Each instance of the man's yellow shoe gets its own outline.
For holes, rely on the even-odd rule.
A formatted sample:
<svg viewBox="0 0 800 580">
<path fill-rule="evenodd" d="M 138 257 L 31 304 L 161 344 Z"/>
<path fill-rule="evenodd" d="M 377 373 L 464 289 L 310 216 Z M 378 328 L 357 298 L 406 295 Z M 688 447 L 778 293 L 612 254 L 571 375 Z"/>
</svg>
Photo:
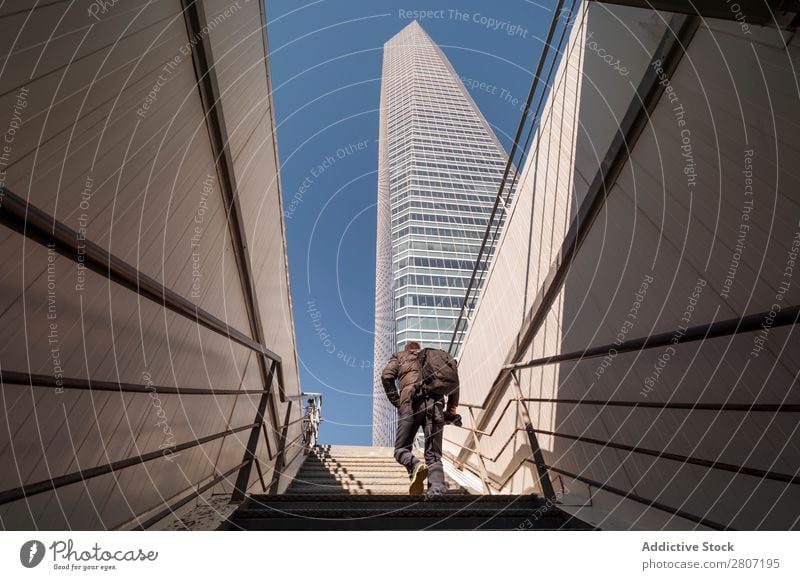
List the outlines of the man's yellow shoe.
<svg viewBox="0 0 800 580">
<path fill-rule="evenodd" d="M 410 482 L 409 493 L 411 495 L 423 495 L 424 491 L 424 483 L 428 475 L 428 468 L 425 462 L 419 462 L 410 476 L 411 484 Z"/>
</svg>

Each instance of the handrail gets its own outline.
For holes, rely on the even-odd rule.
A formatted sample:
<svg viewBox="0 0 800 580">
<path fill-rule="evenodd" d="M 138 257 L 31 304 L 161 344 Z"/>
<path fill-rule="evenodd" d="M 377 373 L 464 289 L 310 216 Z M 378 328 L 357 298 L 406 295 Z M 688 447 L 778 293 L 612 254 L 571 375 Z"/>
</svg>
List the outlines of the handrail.
<svg viewBox="0 0 800 580">
<path fill-rule="evenodd" d="M 637 502 L 686 519 L 716 530 L 731 530 L 732 528 L 719 523 L 673 507 L 666 504 L 649 499 L 629 491 L 623 490 L 595 480 L 549 465 L 545 465 L 548 470 L 582 482 L 586 484 Z M 527 457 L 522 459 L 502 483 L 491 475 L 487 475 L 487 481 L 492 484 L 497 491 L 502 491 L 505 486 L 523 465 L 528 464 L 536 465 L 532 459 Z M 444 454 L 457 465 L 469 469 L 473 474 L 478 475 L 473 467 L 466 463 L 459 463 L 451 453 Z"/>
<path fill-rule="evenodd" d="M 749 413 L 754 412 L 783 413 L 800 413 L 800 404 L 790 403 L 755 403 L 751 404 L 745 403 L 700 403 L 666 402 L 611 400 L 559 398 L 524 398 L 523 401 L 544 403 L 604 406 L 614 406 L 640 408 L 706 411 L 741 412 Z"/>
<path fill-rule="evenodd" d="M 525 457 L 518 462 L 516 466 L 512 469 L 503 481 L 500 481 L 495 477 L 492 474 L 486 473 L 486 482 L 493 485 L 492 486 L 495 490 L 502 492 L 504 488 L 507 484 L 519 470 L 523 465 L 527 464 L 536 465 L 534 461 L 529 457 Z M 480 474 L 468 463 L 462 463 L 458 461 L 456 457 L 449 453 L 444 453 L 457 466 L 467 468 L 474 474 L 480 477 Z M 454 444 L 464 447 L 465 446 L 455 443 Z"/>
<path fill-rule="evenodd" d="M 786 2 L 782 0 L 742 0 L 741 4 L 742 14 L 728 9 L 728 3 L 710 2 L 688 2 L 676 0 L 586 0 L 600 2 L 604 4 L 619 5 L 654 11 L 674 12 L 700 16 L 706 19 L 710 18 L 731 21 L 740 19 L 743 12 L 747 17 L 748 25 L 775 26 L 779 29 L 793 30 L 790 19 L 784 19 L 780 17 L 791 13 L 792 9 L 797 10 L 797 3 Z"/>
<path fill-rule="evenodd" d="M 620 443 L 609 440 L 604 440 L 566 433 L 533 428 L 535 432 L 539 434 L 563 438 L 626 451 L 633 453 L 638 453 L 681 462 L 760 478 L 773 480 L 796 485 L 800 484 L 800 476 L 768 470 L 764 470 L 705 459 Z M 525 432 L 527 428 L 515 427 L 494 457 L 483 454 L 479 450 L 446 438 L 445 441 L 462 449 L 468 451 L 494 463 L 498 463 L 501 456 L 519 432 Z M 731 411 L 785 412 L 800 413 L 800 405 L 789 404 L 785 405 L 760 405 L 758 409 L 745 409 L 746 405 L 737 405 Z M 681 405 L 680 409 L 693 410 L 688 406 Z M 510 403 L 517 399 L 509 399 Z M 528 402 L 525 398 L 520 402 Z"/>
<path fill-rule="evenodd" d="M 58 253 L 73 261 L 82 263 L 87 268 L 155 303 L 210 330 L 280 363 L 281 357 L 241 332 L 129 264 L 94 242 L 79 235 L 76 231 L 25 200 L 7 188 L 3 188 L 2 204 L 0 208 L 0 223 L 33 241 L 52 248 Z"/>
<path fill-rule="evenodd" d="M 14 371 L 0 370 L 0 384 L 48 388 L 135 393 L 152 393 L 168 395 L 211 395 L 215 396 L 232 395 L 263 395 L 263 389 L 228 389 L 177 387 L 160 386 L 148 384 L 137 384 L 118 381 L 104 381 L 92 379 L 84 379 L 72 377 L 65 377 L 57 379 L 51 375 L 36 374 Z"/>
<path fill-rule="evenodd" d="M 800 484 L 800 476 L 758 469 L 638 447 L 563 433 L 534 429 L 537 433 L 580 441 L 586 443 L 624 450 L 633 453 L 640 453 L 665 459 L 766 479 L 792 484 Z M 695 515 L 686 518 L 687 512 L 650 500 L 585 477 L 568 472 L 550 465 L 544 465 L 546 470 L 561 474 L 649 506 L 690 520 L 715 529 L 728 529 L 721 524 Z M 721 408 L 736 412 L 747 412 L 800 413 L 800 405 L 790 404 L 728 404 L 726 405 L 706 405 L 702 410 Z M 515 427 L 503 445 L 494 457 L 486 456 L 479 450 L 446 438 L 445 441 L 478 457 L 478 461 L 488 460 L 496 464 L 508 446 L 524 428 Z M 535 461 L 529 457 L 524 457 L 508 474 L 502 482 L 487 472 L 481 476 L 482 481 L 493 485 L 496 490 L 502 491 L 505 486 L 524 465 L 529 464 L 539 467 Z M 475 473 L 474 469 L 457 455 L 447 453 L 455 465 L 462 468 L 466 467 Z M 691 405 L 683 403 L 675 403 L 672 407 L 685 410 L 693 410 Z M 520 403 L 534 402 L 538 399 L 520 399 Z M 618 402 L 638 407 L 637 402 Z M 668 405 L 650 402 L 649 406 Z M 509 399 L 505 409 L 516 399 Z M 602 402 L 593 401 L 589 404 L 602 404 Z M 498 427 L 499 419 L 492 432 Z M 479 439 L 475 437 L 476 442 L 479 446 Z"/>
<path fill-rule="evenodd" d="M 618 344 L 607 344 L 588 348 L 582 351 L 577 351 L 533 359 L 527 361 L 503 365 L 502 369 L 509 371 L 544 366 L 557 363 L 577 361 L 609 355 L 612 351 L 615 355 L 622 354 L 666 346 L 705 340 L 760 330 L 768 319 L 772 328 L 797 324 L 800 317 L 800 305 L 793 305 L 776 312 L 772 310 L 694 326 L 679 332 L 675 330 L 624 341 Z"/>
</svg>

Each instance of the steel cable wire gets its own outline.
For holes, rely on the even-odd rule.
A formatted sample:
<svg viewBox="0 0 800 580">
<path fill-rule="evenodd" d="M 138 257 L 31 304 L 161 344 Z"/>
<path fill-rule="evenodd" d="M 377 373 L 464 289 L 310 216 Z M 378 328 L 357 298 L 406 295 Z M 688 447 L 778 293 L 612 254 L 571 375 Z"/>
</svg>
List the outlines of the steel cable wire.
<svg viewBox="0 0 800 580">
<path fill-rule="evenodd" d="M 559 38 L 558 45 L 551 60 L 543 89 L 539 93 L 539 97 L 525 141 L 520 151 L 520 164 L 514 164 L 514 158 L 531 109 L 531 105 L 539 87 L 539 81 L 542 69 L 553 46 L 551 42 L 563 9 L 564 0 L 558 1 L 537 67 L 506 165 L 504 172 L 482 242 L 472 272 L 447 351 L 452 355 L 457 336 L 466 329 L 466 324 L 462 325 L 466 311 L 472 311 L 471 295 L 479 289 L 488 268 L 479 268 L 491 233 L 492 243 L 496 240 L 505 210 L 516 185 L 519 174 L 519 166 L 524 159 L 547 93 L 547 89 L 566 35 L 577 1 L 573 0 Z M 508 192 L 502 209 L 503 214 L 496 224 L 494 219 L 506 188 Z M 512 166 L 514 171 L 511 183 L 507 189 L 506 185 Z M 479 269 L 481 275 L 476 284 Z M 496 226 L 492 234 L 492 225 Z"/>
</svg>

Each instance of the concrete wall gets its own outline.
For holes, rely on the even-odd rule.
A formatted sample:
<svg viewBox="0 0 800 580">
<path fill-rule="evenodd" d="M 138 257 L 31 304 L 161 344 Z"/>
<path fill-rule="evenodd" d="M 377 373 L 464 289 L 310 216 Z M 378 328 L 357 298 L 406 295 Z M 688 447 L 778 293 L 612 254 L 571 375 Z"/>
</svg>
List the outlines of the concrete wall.
<svg viewBox="0 0 800 580">
<path fill-rule="evenodd" d="M 795 262 L 800 237 L 800 203 L 796 165 L 800 158 L 797 84 L 798 40 L 773 29 L 754 27 L 746 35 L 737 23 L 706 19 L 699 28 L 622 171 L 570 269 L 563 288 L 521 361 L 612 343 L 619 337 L 632 338 L 795 305 L 800 298 Z M 542 139 L 524 167 L 522 185 L 466 342 L 460 362 L 466 402 L 481 405 L 516 345 L 525 318 L 560 248 L 564 236 L 663 33 L 670 14 L 588 3 L 573 28 L 569 51 L 563 58 L 540 133 Z M 664 348 L 524 370 L 518 375 L 526 398 L 679 403 L 798 403 L 796 330 L 786 327 Z M 800 467 L 796 413 L 656 409 L 530 402 L 534 428 L 791 475 Z M 736 529 L 797 529 L 798 485 L 605 447 L 564 437 L 538 435 L 547 464 Z M 495 433 L 479 441 L 488 472 L 505 491 L 522 492 L 539 489 L 526 436 L 515 413 L 514 388 L 504 388 L 500 403 L 492 412 L 476 411 L 476 424 Z M 553 479 L 559 498 L 582 517 L 605 528 L 692 528 L 698 524 L 561 475 Z M 478 458 L 460 445 L 475 446 L 470 434 L 450 428 L 446 450 L 478 471 Z"/>
<path fill-rule="evenodd" d="M 250 336 L 252 332 L 192 56 L 192 43 L 179 0 L 168 2 L 124 2 L 102 9 L 87 1 L 49 5 L 31 11 L 0 8 L 1 79 L 0 126 L 3 132 L 19 116 L 23 125 L 13 133 L 5 173 L 5 186 L 115 255 Z M 0 227 L 0 364 L 3 370 L 54 375 L 56 354 L 64 376 L 193 388 L 262 389 L 255 353 L 120 287 L 8 229 Z M 150 395 L 52 389 L 4 384 L 0 420 L 0 491 L 158 449 L 166 442 L 180 443 L 253 422 L 258 396 Z M 270 82 L 261 2 L 237 3 L 218 0 L 204 2 L 210 41 L 244 225 L 266 346 L 282 356 L 286 395 L 297 394 L 299 388 L 286 257 Z M 87 529 L 123 527 L 241 462 L 248 430 L 182 452 L 171 460 L 161 459 L 0 507 L 3 528 Z M 268 446 L 261 437 L 257 453 L 268 483 L 287 406 L 276 397 L 267 432 Z M 300 432 L 297 422 L 288 431 L 290 441 Z M 254 468 L 250 487 L 261 490 Z M 213 491 L 230 491 L 232 480 Z M 290 419 L 300 416 L 295 403 Z M 300 449 L 288 449 L 290 460 Z"/>
</svg>

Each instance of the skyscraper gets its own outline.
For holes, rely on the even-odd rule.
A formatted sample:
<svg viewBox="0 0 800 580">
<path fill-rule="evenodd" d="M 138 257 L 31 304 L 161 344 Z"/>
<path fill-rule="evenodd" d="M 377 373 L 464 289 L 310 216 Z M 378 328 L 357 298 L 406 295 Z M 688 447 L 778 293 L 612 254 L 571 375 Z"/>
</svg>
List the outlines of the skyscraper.
<svg viewBox="0 0 800 580">
<path fill-rule="evenodd" d="M 376 278 L 376 304 L 374 358 L 373 445 L 393 445 L 396 413 L 385 397 L 379 374 L 393 352 L 402 349 L 407 341 L 416 340 L 424 347 L 448 348 L 508 157 L 446 57 L 415 20 L 385 44 L 381 87 Z M 491 243 L 485 250 L 482 268 L 493 253 Z"/>
</svg>

